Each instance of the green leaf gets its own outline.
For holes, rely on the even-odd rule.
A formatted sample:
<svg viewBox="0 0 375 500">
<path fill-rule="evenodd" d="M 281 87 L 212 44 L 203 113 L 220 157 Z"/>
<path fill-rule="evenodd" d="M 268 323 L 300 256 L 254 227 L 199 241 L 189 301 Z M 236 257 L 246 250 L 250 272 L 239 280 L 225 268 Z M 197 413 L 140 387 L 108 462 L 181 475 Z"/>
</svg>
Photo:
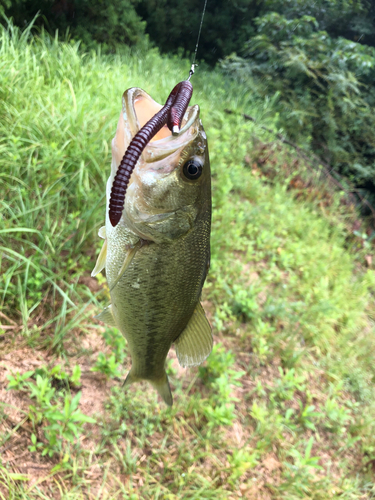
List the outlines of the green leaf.
<svg viewBox="0 0 375 500">
<path fill-rule="evenodd" d="M 27 476 L 22 474 L 14 473 L 7 473 L 8 477 L 13 480 L 16 481 L 29 481 L 30 479 L 31 478 Z"/>
</svg>

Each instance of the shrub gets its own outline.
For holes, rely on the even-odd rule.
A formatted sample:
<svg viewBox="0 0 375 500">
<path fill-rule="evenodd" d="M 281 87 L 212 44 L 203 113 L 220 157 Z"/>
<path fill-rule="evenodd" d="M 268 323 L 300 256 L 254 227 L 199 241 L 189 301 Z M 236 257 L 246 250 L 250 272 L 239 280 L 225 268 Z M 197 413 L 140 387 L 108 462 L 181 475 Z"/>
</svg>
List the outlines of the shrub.
<svg viewBox="0 0 375 500">
<path fill-rule="evenodd" d="M 332 39 L 327 32 L 318 30 L 318 23 L 314 17 L 308 16 L 289 20 L 277 13 L 271 13 L 256 20 L 258 34 L 245 44 L 242 58 L 231 56 L 223 62 L 224 70 L 254 82 L 257 91 L 262 97 L 277 94 L 276 110 L 279 114 L 278 125 L 284 129 L 289 137 L 298 142 L 308 142 L 314 152 L 331 165 L 339 173 L 351 178 L 357 186 L 375 193 L 375 117 L 372 109 L 375 104 L 375 88 L 373 84 L 375 76 L 375 49 L 343 38 Z"/>
<path fill-rule="evenodd" d="M 35 26 L 43 26 L 53 35 L 57 29 L 60 33 L 68 33 L 76 39 L 81 40 L 85 46 L 91 47 L 98 43 L 102 44 L 104 49 L 113 50 L 120 44 L 130 45 L 140 45 L 145 38 L 145 24 L 136 13 L 134 5 L 140 0 L 114 0 L 107 2 L 100 0 L 72 0 L 67 2 L 59 0 L 45 0 L 41 1 L 29 0 L 17 0 L 13 2 L 6 0 L 0 0 L 4 5 L 3 11 L 8 17 L 12 17 L 14 24 L 22 27 L 32 21 L 39 12 L 39 17 L 35 21 Z"/>
</svg>

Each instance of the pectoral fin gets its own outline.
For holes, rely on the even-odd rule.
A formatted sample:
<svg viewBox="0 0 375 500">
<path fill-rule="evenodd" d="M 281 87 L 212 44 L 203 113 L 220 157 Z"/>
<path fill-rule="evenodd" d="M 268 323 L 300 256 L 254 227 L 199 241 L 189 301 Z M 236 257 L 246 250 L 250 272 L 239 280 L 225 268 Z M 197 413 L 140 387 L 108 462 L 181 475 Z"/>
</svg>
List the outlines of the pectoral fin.
<svg viewBox="0 0 375 500">
<path fill-rule="evenodd" d="M 105 226 L 103 226 L 99 229 L 98 233 L 99 237 L 103 239 L 107 238 L 106 237 L 106 230 Z"/>
<path fill-rule="evenodd" d="M 107 250 L 107 240 L 105 239 L 101 250 L 97 259 L 96 265 L 95 266 L 91 274 L 92 277 L 96 276 L 98 273 L 102 271 L 105 266 L 106 262 Z"/>
<path fill-rule="evenodd" d="M 112 305 L 107 306 L 102 312 L 95 316 L 93 317 L 109 325 L 110 326 L 117 327 L 112 311 Z"/>
<path fill-rule="evenodd" d="M 136 253 L 139 249 L 141 246 L 141 241 L 139 240 L 135 245 L 134 247 L 129 249 L 125 255 L 124 261 L 121 268 L 115 281 L 112 285 L 110 289 L 110 292 L 114 289 L 125 272 L 131 263 Z"/>
<path fill-rule="evenodd" d="M 211 330 L 211 327 L 205 315 L 203 308 L 199 302 L 188 324 L 184 330 L 176 340 L 175 343 L 176 352 L 180 365 L 184 367 L 190 367 L 199 365 L 206 359 L 212 350 L 213 342 Z"/>
</svg>

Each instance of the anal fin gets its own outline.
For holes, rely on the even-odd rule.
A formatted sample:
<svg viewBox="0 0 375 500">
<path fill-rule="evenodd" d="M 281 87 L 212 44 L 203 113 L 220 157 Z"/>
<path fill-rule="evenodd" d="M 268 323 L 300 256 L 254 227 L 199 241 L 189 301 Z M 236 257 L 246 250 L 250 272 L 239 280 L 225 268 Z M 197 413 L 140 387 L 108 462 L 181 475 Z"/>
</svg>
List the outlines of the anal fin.
<svg viewBox="0 0 375 500">
<path fill-rule="evenodd" d="M 204 309 L 200 303 L 198 303 L 188 324 L 184 330 L 176 340 L 175 343 L 176 352 L 180 365 L 184 367 L 190 367 L 199 365 L 206 359 L 212 350 L 213 342 L 211 330 L 211 327 L 205 315 Z"/>
<path fill-rule="evenodd" d="M 117 327 L 112 311 L 112 305 L 109 305 L 109 306 L 103 309 L 104 310 L 97 315 L 93 317 L 109 325 L 117 328 Z"/>
</svg>

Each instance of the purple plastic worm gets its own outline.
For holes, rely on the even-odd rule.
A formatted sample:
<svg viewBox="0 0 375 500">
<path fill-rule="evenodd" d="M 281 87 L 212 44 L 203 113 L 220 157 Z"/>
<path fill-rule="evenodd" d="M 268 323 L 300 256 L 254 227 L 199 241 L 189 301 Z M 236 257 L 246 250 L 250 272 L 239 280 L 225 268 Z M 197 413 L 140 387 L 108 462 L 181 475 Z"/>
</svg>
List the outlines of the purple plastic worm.
<svg viewBox="0 0 375 500">
<path fill-rule="evenodd" d="M 113 228 L 117 225 L 121 218 L 125 201 L 125 196 L 131 175 L 142 152 L 148 143 L 161 129 L 166 124 L 173 133 L 178 133 L 180 128 L 181 123 L 191 98 L 193 90 L 191 83 L 187 80 L 176 85 L 168 97 L 165 104 L 162 109 L 151 118 L 137 133 L 131 141 L 120 163 L 112 185 L 109 206 L 109 218 Z"/>
</svg>

